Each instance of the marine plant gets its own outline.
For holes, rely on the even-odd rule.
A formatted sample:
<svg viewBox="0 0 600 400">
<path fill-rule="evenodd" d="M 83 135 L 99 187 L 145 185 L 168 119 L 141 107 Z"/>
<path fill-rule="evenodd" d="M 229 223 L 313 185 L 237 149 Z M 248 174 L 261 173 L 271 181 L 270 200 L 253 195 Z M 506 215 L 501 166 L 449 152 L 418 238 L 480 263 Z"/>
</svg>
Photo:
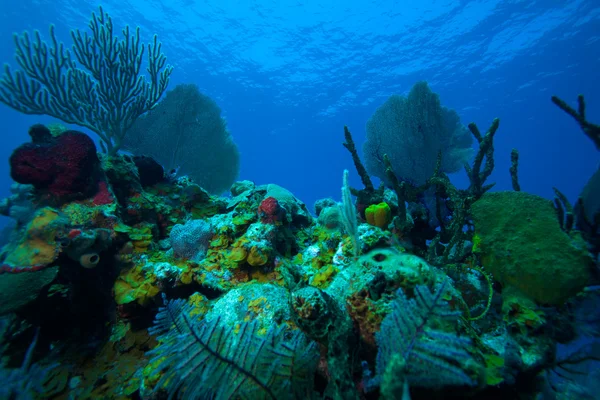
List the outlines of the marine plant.
<svg viewBox="0 0 600 400">
<path fill-rule="evenodd" d="M 114 34 L 112 18 L 100 6 L 98 16 L 94 12 L 88 24 L 92 34 L 77 29 L 71 30 L 73 44 L 70 52 L 56 37 L 54 25 L 49 26 L 50 44 L 43 40 L 39 31 L 34 31 L 34 39 L 26 32 L 21 35 L 15 34 L 16 60 L 21 69 L 13 72 L 7 63 L 4 67 L 4 72 L 0 81 L 0 102 L 24 114 L 52 116 L 65 122 L 87 128 L 96 133 L 109 154 L 116 154 L 122 145 L 124 137 L 137 118 L 154 107 L 168 86 L 172 67 L 166 64 L 166 57 L 161 52 L 161 44 L 155 34 L 152 42 L 147 45 L 148 57 L 147 69 L 149 81 L 141 72 L 145 47 L 140 41 L 140 28 L 136 28 L 134 34 L 127 25 L 122 32 L 123 38 L 119 40 Z M 81 67 L 76 64 L 74 58 L 78 61 Z"/>
</svg>

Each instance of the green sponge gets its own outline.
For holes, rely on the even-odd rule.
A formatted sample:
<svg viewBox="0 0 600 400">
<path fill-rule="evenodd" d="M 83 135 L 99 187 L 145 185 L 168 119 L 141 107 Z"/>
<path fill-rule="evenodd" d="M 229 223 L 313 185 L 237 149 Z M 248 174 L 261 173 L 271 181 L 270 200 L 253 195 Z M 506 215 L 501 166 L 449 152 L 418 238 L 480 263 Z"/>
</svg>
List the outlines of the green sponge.
<svg viewBox="0 0 600 400">
<path fill-rule="evenodd" d="M 483 266 L 503 285 L 512 285 L 537 302 L 543 304 L 560 304 L 583 289 L 590 279 L 593 263 L 585 242 L 577 232 L 568 234 L 561 229 L 555 209 L 550 201 L 541 197 L 523 192 L 506 191 L 486 194 L 472 206 L 472 213 L 476 234 L 474 240 L 477 245 L 476 252 L 480 253 Z"/>
</svg>

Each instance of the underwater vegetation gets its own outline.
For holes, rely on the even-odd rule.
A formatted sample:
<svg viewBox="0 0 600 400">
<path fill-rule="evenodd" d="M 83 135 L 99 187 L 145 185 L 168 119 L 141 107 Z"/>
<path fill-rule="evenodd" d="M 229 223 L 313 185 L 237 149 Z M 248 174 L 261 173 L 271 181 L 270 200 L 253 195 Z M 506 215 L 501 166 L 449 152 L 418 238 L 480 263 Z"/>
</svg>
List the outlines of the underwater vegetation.
<svg viewBox="0 0 600 400">
<path fill-rule="evenodd" d="M 29 131 L 31 140 L 15 149 L 9 161 L 13 180 L 10 197 L 0 201 L 0 213 L 15 220 L 0 253 L 0 397 L 14 399 L 355 399 L 503 398 L 544 399 L 594 398 L 594 380 L 579 378 L 600 359 L 600 346 L 591 342 L 565 356 L 557 351 L 583 336 L 598 337 L 598 318 L 582 320 L 597 311 L 600 236 L 599 179 L 596 171 L 574 206 L 556 188 L 553 201 L 527 193 L 518 182 L 518 151 L 511 152 L 513 190 L 494 192 L 488 180 L 494 168 L 494 137 L 502 131 L 497 118 L 483 134 L 475 123 L 463 127 L 455 111 L 444 108 L 425 82 L 418 82 L 406 97 L 392 96 L 368 121 L 363 163 L 349 128 L 344 126 L 344 143 L 364 187 L 349 187 L 349 170 L 343 171 L 341 198 L 317 200 L 313 212 L 292 193 L 279 185 L 236 180 L 240 156 L 215 103 L 191 84 L 166 92 L 171 71 L 156 36 L 146 48 L 140 41 L 140 30 L 124 29 L 124 39 L 115 39 L 110 16 L 101 9 L 91 17 L 89 33 L 72 30 L 74 46 L 69 52 L 51 32 L 51 45 L 42 41 L 39 34 L 15 36 L 18 71 L 6 67 L 0 82 L 0 102 L 26 114 L 48 115 L 98 134 L 101 149 L 87 134 L 57 125 L 33 125 Z M 558 98 L 552 100 L 578 123 L 597 147 L 600 142 L 600 127 L 586 120 L 584 97 L 579 97 L 577 111 Z M 455 188 L 447 175 L 464 165 L 469 179 L 468 188 Z M 148 51 L 148 81 L 140 71 L 144 51 Z M 381 177 L 382 184 L 375 188 L 371 176 Z M 210 148 L 211 157 L 200 156 Z"/>
</svg>

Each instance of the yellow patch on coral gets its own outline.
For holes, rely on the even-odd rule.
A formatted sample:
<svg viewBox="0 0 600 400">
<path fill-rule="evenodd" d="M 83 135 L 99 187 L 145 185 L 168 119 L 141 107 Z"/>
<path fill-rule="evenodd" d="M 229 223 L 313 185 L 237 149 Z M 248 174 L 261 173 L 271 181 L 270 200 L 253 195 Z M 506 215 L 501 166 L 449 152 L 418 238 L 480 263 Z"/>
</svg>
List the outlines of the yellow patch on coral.
<svg viewBox="0 0 600 400">
<path fill-rule="evenodd" d="M 59 219 L 59 215 L 57 211 L 51 208 L 47 207 L 39 210 L 36 214 L 33 219 L 29 224 L 28 229 L 27 228 L 29 234 L 34 233 L 42 233 L 51 225 Z"/>
<path fill-rule="evenodd" d="M 159 293 L 159 288 L 155 285 L 156 277 L 152 275 L 145 276 L 145 275 L 138 266 L 137 266 L 123 272 L 117 279 L 114 286 L 115 300 L 118 305 L 127 304 L 135 301 L 141 305 L 146 305 L 155 296 Z"/>
<path fill-rule="evenodd" d="M 131 285 L 126 282 L 121 280 L 117 280 L 114 285 L 113 290 L 114 288 L 115 299 L 116 303 L 120 305 L 130 303 L 136 300 L 133 294 L 134 290 Z"/>
<path fill-rule="evenodd" d="M 247 261 L 249 265 L 254 266 L 261 266 L 265 265 L 268 261 L 269 258 L 267 254 L 256 246 L 255 246 L 251 248 L 250 252 L 247 257 Z"/>
<path fill-rule="evenodd" d="M 338 270 L 332 265 L 328 265 L 328 266 L 315 274 L 312 278 L 310 285 L 321 288 L 326 287 L 330 281 L 331 278 L 336 274 Z"/>
<path fill-rule="evenodd" d="M 61 210 L 68 216 L 69 220 L 72 225 L 83 225 L 95 219 L 99 211 L 96 207 L 90 207 L 90 206 L 75 202 L 73 202 L 65 205 Z"/>
<path fill-rule="evenodd" d="M 228 257 L 229 260 L 236 263 L 243 263 L 247 258 L 248 254 L 247 250 L 244 247 L 240 246 L 238 247 L 234 247 L 229 254 Z"/>
<path fill-rule="evenodd" d="M 256 214 L 246 213 L 244 214 L 239 214 L 233 217 L 232 221 L 234 225 L 240 228 L 242 228 L 247 225 L 248 225 L 253 222 L 253 221 L 256 217 Z"/>
<path fill-rule="evenodd" d="M 196 203 L 191 208 L 191 212 L 193 219 L 197 219 L 209 217 L 216 215 L 219 211 L 219 207 L 215 204 L 211 203 Z"/>
<path fill-rule="evenodd" d="M 230 243 L 230 240 L 228 236 L 224 235 L 220 235 L 210 242 L 210 247 L 223 249 L 228 247 Z"/>
<path fill-rule="evenodd" d="M 199 293 L 194 293 L 188 300 L 188 302 L 192 307 L 189 313 L 190 317 L 203 316 L 209 311 L 210 307 L 210 303 L 208 299 L 204 296 Z"/>
<path fill-rule="evenodd" d="M 202 263 L 203 266 L 206 271 L 216 271 L 220 270 L 220 264 L 218 263 Z"/>
<path fill-rule="evenodd" d="M 323 229 L 319 227 L 316 232 L 315 238 L 317 242 L 324 242 L 330 239 L 331 238 L 331 234 L 324 229 Z"/>
<path fill-rule="evenodd" d="M 125 224 L 118 222 L 113 228 L 113 230 L 118 233 L 128 233 L 132 231 L 132 228 L 129 226 Z"/>
<path fill-rule="evenodd" d="M 262 310 L 262 306 L 267 304 L 267 299 L 264 297 L 260 297 L 253 300 L 248 303 L 248 308 L 251 309 L 257 313 L 258 313 Z"/>
<path fill-rule="evenodd" d="M 117 223 L 113 228 L 114 231 L 118 233 L 124 233 L 128 236 L 132 243 L 134 251 L 138 253 L 143 253 L 148 251 L 153 241 L 152 225 L 148 224 L 140 224 L 133 227 L 121 223 Z"/>
<path fill-rule="evenodd" d="M 129 234 L 129 238 L 131 239 L 135 251 L 141 253 L 147 251 L 150 246 L 153 242 L 153 237 L 152 230 L 150 226 L 142 226 L 138 228 L 134 228 Z"/>
<path fill-rule="evenodd" d="M 147 255 L 149 260 L 152 262 L 161 262 L 168 261 L 164 251 L 155 251 Z"/>
<path fill-rule="evenodd" d="M 9 253 L 5 261 L 7 264 L 15 266 L 28 266 L 47 265 L 56 260 L 60 252 L 60 247 L 53 241 L 49 243 L 42 239 L 34 237 L 19 243 L 17 247 Z"/>
<path fill-rule="evenodd" d="M 41 209 L 37 212 L 32 220 L 27 226 L 26 231 L 17 245 L 9 251 L 4 262 L 10 265 L 22 267 L 43 265 L 47 265 L 56 260 L 62 249 L 56 239 L 63 236 L 66 222 L 55 209 L 47 207 Z"/>
<path fill-rule="evenodd" d="M 180 282 L 185 285 L 190 285 L 193 281 L 193 273 L 190 268 L 186 266 L 183 270 L 182 274 L 180 276 Z"/>
</svg>

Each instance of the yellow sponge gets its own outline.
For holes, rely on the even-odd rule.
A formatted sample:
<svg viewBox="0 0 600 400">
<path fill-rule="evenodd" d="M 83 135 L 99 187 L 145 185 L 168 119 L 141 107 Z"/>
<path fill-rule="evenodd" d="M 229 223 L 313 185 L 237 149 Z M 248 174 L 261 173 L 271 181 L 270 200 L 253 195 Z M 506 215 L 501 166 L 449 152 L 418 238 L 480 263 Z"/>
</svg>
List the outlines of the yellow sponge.
<svg viewBox="0 0 600 400">
<path fill-rule="evenodd" d="M 385 229 L 391 221 L 391 211 L 389 205 L 384 202 L 380 202 L 382 203 L 370 205 L 365 211 L 366 221 L 371 225 L 376 226 L 380 228 Z"/>
</svg>

